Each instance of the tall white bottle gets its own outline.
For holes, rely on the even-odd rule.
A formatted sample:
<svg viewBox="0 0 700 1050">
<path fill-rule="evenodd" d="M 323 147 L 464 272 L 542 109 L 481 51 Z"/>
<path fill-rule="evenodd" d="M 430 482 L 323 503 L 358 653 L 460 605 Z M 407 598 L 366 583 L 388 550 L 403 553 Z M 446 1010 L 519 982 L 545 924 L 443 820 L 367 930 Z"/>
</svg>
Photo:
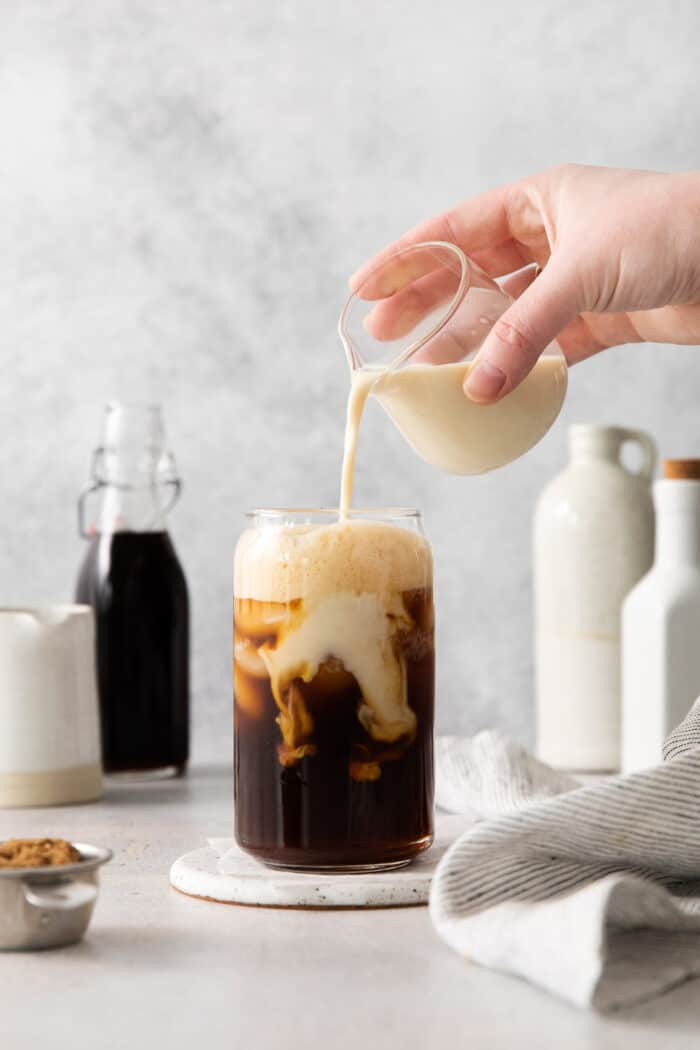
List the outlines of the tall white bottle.
<svg viewBox="0 0 700 1050">
<path fill-rule="evenodd" d="M 620 766 L 621 730 L 620 620 L 623 598 L 651 566 L 653 556 L 654 516 L 650 485 L 657 459 L 653 440 L 644 432 L 619 427 L 582 424 L 569 428 L 570 465 L 544 489 L 536 509 L 534 527 L 535 642 L 537 755 L 555 767 L 589 772 L 617 770 Z M 638 473 L 628 470 L 621 461 L 621 450 L 626 443 L 638 444 L 643 459 Z"/>
<path fill-rule="evenodd" d="M 632 772 L 661 762 L 663 741 L 684 717 L 700 692 L 700 460 L 664 462 L 664 479 L 654 484 L 654 498 L 657 514 L 656 556 L 654 566 L 628 596 L 623 609 L 623 771 Z"/>
</svg>

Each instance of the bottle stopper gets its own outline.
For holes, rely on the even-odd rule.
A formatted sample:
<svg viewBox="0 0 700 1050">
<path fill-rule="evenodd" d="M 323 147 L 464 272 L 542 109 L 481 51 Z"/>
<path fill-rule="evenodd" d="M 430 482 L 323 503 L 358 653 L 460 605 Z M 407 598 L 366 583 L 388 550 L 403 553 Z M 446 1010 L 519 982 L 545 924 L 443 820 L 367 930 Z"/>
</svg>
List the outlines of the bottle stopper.
<svg viewBox="0 0 700 1050">
<path fill-rule="evenodd" d="M 667 479 L 682 480 L 700 480 L 700 459 L 667 459 L 663 461 L 663 477 Z"/>
</svg>

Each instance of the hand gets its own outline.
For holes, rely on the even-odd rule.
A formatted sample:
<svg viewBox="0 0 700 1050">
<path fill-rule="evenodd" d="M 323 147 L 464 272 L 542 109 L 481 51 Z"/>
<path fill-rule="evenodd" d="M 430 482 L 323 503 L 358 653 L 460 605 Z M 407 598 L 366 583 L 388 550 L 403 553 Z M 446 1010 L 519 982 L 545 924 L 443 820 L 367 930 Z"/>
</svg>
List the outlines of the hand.
<svg viewBox="0 0 700 1050">
<path fill-rule="evenodd" d="M 556 338 L 570 365 L 607 348 L 624 343 L 648 341 L 688 344 L 700 343 L 700 172 L 673 174 L 565 165 L 479 195 L 418 226 L 379 253 L 352 276 L 350 286 L 356 291 L 374 269 L 399 249 L 424 241 L 441 240 L 456 243 L 492 277 L 509 274 L 534 261 L 543 269 L 498 321 L 483 343 L 465 384 L 465 393 L 475 401 L 486 403 L 499 400 L 522 381 L 547 345 Z M 393 275 L 393 292 L 414 279 L 398 269 Z"/>
</svg>

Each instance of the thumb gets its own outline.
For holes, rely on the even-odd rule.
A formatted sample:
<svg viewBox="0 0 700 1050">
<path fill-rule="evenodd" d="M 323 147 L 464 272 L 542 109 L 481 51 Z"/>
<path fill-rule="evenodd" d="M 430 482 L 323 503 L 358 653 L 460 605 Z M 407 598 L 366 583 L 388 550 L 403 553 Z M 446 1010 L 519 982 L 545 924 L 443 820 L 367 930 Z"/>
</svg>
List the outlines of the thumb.
<svg viewBox="0 0 700 1050">
<path fill-rule="evenodd" d="M 577 284 L 573 273 L 568 273 L 552 258 L 539 276 L 507 310 L 498 320 L 486 338 L 465 381 L 464 392 L 471 400 L 481 403 L 491 403 L 505 396 L 526 377 L 542 352 L 557 335 L 579 312 Z"/>
</svg>

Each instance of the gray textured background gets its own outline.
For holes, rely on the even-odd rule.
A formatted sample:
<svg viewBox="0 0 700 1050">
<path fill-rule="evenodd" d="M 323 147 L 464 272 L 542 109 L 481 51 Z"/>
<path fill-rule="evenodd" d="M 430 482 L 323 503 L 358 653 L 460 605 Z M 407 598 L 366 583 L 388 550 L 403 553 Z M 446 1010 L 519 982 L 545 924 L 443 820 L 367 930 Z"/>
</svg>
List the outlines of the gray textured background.
<svg viewBox="0 0 700 1050">
<path fill-rule="evenodd" d="M 194 613 L 194 744 L 199 755 L 226 748 L 230 733 L 230 564 L 243 510 L 249 505 L 335 502 L 347 375 L 334 330 L 348 274 L 365 256 L 418 220 L 480 189 L 563 160 L 678 170 L 698 166 L 700 5 L 694 0 L 656 2 L 532 0 L 479 4 L 463 0 L 316 2 L 181 0 L 0 0 L 0 372 L 1 602 L 60 600 L 70 595 L 81 553 L 73 513 L 107 398 L 160 399 L 187 488 L 171 525 L 190 581 Z M 440 727 L 466 730 L 499 723 L 527 740 L 532 732 L 530 522 L 536 493 L 565 460 L 565 424 L 576 419 L 647 426 L 668 454 L 700 454 L 697 402 L 700 357 L 692 348 L 620 348 L 574 370 L 563 417 L 544 442 L 522 461 L 483 479 L 441 477 L 414 457 L 375 405 L 368 413 L 359 456 L 358 502 L 411 503 L 424 509 L 438 565 Z"/>
</svg>

